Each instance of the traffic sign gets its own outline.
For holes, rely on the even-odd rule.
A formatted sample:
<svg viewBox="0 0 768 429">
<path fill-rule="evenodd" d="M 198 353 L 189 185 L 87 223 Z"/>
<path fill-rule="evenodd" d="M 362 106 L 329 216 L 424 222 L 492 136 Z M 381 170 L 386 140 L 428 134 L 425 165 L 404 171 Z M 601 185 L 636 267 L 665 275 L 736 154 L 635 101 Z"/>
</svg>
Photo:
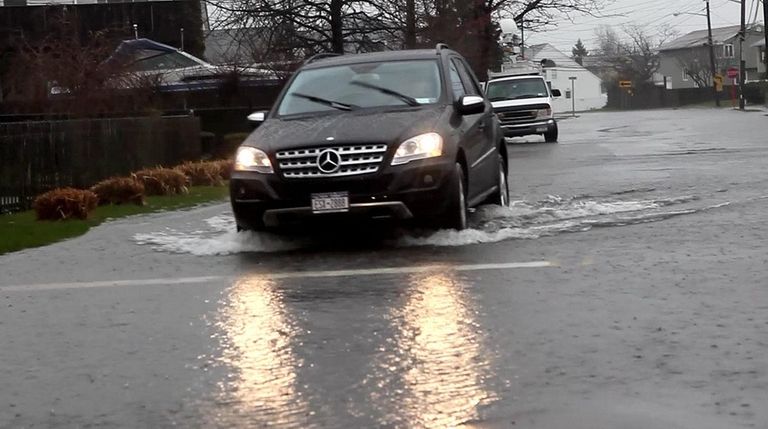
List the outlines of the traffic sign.
<svg viewBox="0 0 768 429">
<path fill-rule="evenodd" d="M 727 77 L 733 79 L 738 78 L 739 74 L 739 69 L 735 68 L 729 68 L 727 71 Z"/>
<path fill-rule="evenodd" d="M 621 80 L 623 81 L 619 81 L 619 87 L 624 88 L 632 88 L 633 86 L 631 81 L 627 80 Z"/>
</svg>

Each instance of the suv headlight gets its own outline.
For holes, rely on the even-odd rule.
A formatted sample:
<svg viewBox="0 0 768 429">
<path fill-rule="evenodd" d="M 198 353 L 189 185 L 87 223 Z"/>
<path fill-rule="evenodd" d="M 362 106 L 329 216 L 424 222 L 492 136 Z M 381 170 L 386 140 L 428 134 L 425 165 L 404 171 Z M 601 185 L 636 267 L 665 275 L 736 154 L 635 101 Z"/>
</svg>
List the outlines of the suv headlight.
<svg viewBox="0 0 768 429">
<path fill-rule="evenodd" d="M 274 173 L 274 170 L 268 156 L 265 152 L 259 149 L 247 146 L 241 146 L 237 151 L 235 165 L 235 171 L 255 171 L 260 173 L 269 174 Z"/>
<path fill-rule="evenodd" d="M 546 108 L 548 109 L 539 109 L 537 112 L 537 118 L 542 119 L 548 119 L 552 117 L 552 113 L 553 113 L 551 108 Z"/>
<path fill-rule="evenodd" d="M 406 164 L 411 161 L 441 156 L 443 148 L 443 139 L 438 133 L 427 133 L 409 139 L 405 141 L 400 145 L 395 154 L 391 164 L 396 165 Z"/>
</svg>

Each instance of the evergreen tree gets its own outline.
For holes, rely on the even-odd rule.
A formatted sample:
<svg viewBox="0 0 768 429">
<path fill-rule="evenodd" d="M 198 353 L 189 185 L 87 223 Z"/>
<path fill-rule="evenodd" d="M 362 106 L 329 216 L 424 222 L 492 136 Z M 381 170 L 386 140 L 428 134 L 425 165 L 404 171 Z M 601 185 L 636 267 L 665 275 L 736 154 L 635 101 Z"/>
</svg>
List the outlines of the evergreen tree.
<svg viewBox="0 0 768 429">
<path fill-rule="evenodd" d="M 580 38 L 575 45 L 572 50 L 572 55 L 575 61 L 581 66 L 583 62 L 583 58 L 588 55 L 588 51 L 585 47 Z"/>
</svg>

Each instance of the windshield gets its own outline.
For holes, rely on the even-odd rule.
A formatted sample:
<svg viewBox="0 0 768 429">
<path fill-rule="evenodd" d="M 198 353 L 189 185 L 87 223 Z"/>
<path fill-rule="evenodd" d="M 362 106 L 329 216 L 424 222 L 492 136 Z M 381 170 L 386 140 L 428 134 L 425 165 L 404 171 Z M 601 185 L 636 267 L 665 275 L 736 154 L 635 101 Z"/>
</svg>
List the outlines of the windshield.
<svg viewBox="0 0 768 429">
<path fill-rule="evenodd" d="M 416 106 L 436 103 L 441 95 L 441 81 L 437 62 L 429 60 L 381 62 L 337 66 L 304 71 L 299 73 L 287 91 L 278 109 L 278 115 L 292 115 L 313 112 L 389 106 Z"/>
<path fill-rule="evenodd" d="M 548 90 L 544 81 L 539 78 L 530 78 L 526 79 L 519 79 L 491 82 L 488 85 L 487 94 L 488 98 L 492 101 L 547 97 L 548 95 Z"/>
</svg>

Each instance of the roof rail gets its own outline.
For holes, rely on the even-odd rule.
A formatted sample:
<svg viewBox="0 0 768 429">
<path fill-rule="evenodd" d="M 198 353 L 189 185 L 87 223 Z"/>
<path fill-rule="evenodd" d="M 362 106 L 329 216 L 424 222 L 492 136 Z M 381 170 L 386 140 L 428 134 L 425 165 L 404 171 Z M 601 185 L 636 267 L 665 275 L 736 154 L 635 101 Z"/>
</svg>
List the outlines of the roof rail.
<svg viewBox="0 0 768 429">
<path fill-rule="evenodd" d="M 439 54 L 443 49 L 451 49 L 449 45 L 445 43 L 438 43 L 436 46 L 436 50 Z"/>
<path fill-rule="evenodd" d="M 342 54 L 334 53 L 320 53 L 314 55 L 306 60 L 305 60 L 303 64 L 309 64 L 316 61 L 326 58 L 335 57 L 339 56 Z"/>
</svg>

